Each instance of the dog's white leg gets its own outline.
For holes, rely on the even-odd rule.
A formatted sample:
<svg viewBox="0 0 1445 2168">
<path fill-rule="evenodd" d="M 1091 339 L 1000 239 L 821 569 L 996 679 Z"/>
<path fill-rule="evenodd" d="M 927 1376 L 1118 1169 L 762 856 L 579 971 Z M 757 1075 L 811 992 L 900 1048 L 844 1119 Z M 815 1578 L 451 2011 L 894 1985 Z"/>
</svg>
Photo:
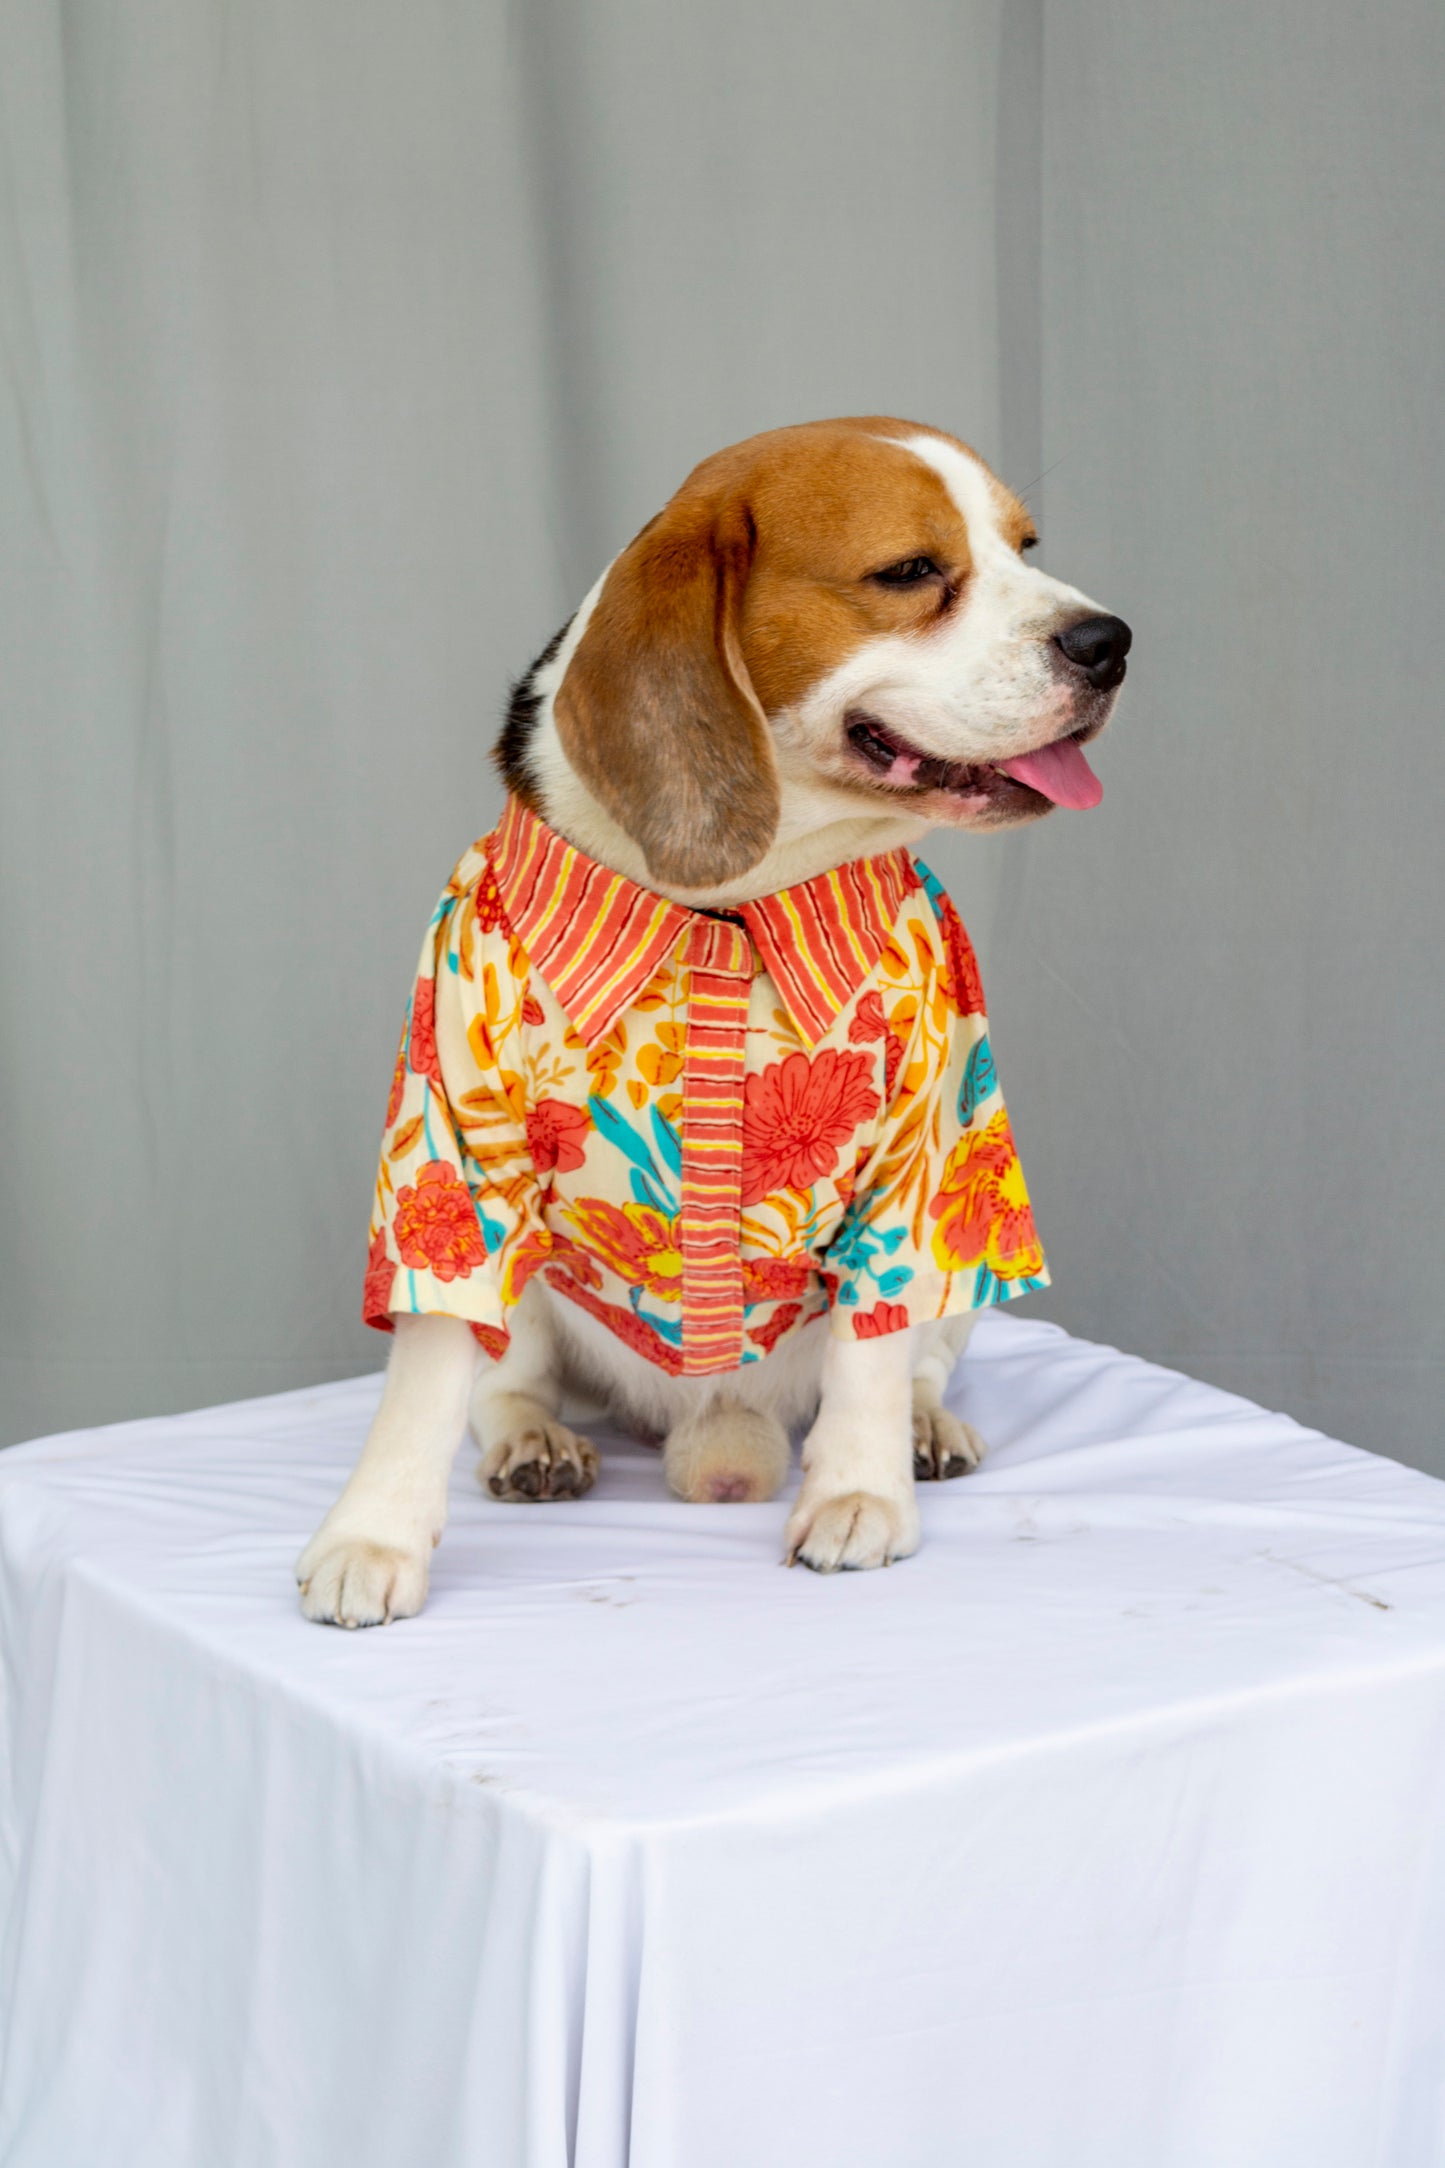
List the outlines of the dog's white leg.
<svg viewBox="0 0 1445 2168">
<path fill-rule="evenodd" d="M 918 1344 L 913 1377 L 913 1469 L 918 1480 L 951 1479 L 972 1471 L 980 1464 L 988 1448 L 976 1429 L 957 1418 L 943 1405 L 942 1393 L 970 1336 L 976 1313 L 964 1314 L 918 1327 L 915 1336 Z"/>
<path fill-rule="evenodd" d="M 786 1556 L 821 1571 L 881 1566 L 913 1553 L 919 1541 L 919 1522 L 913 1482 L 912 1389 L 913 1332 L 908 1329 L 869 1340 L 844 1340 L 830 1335 L 823 1361 L 821 1405 L 803 1448 L 804 1483 L 785 1532 Z"/>
<path fill-rule="evenodd" d="M 592 1488 L 600 1468 L 599 1455 L 590 1441 L 577 1435 L 558 1420 L 563 1366 L 549 1298 L 535 1279 L 525 1288 L 510 1317 L 510 1345 L 501 1360 L 481 1366 L 472 1393 L 469 1422 L 483 1453 L 477 1475 L 494 1496 L 511 1501 L 533 1501 L 581 1496 Z"/>
<path fill-rule="evenodd" d="M 724 1393 L 684 1416 L 670 1431 L 664 1443 L 664 1469 L 669 1486 L 678 1497 L 691 1502 L 763 1501 L 774 1496 L 787 1474 L 790 1452 L 788 1436 L 776 1415 L 743 1405 L 739 1400 Z"/>
<path fill-rule="evenodd" d="M 417 1614 L 425 1601 L 431 1552 L 445 1524 L 448 1473 L 465 1426 L 467 1398 L 479 1352 L 465 1322 L 451 1317 L 401 1315 L 396 1320 L 395 1339 L 380 1404 L 357 1465 L 342 1494 L 299 1559 L 296 1570 L 304 1614 L 312 1620 L 352 1627 L 372 1625 Z"/>
</svg>

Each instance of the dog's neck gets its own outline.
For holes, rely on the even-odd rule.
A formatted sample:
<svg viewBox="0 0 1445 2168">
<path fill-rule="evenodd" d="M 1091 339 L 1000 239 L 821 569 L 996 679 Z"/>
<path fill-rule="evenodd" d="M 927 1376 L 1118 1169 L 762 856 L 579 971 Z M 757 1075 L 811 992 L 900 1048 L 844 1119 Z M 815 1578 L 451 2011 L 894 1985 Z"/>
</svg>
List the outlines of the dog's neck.
<svg viewBox="0 0 1445 2168">
<path fill-rule="evenodd" d="M 550 826 L 586 855 L 647 889 L 693 909 L 726 908 L 789 888 L 853 860 L 914 844 L 926 829 L 916 820 L 864 816 L 830 803 L 827 791 L 784 782 L 779 826 L 773 845 L 758 864 L 730 882 L 709 889 L 681 890 L 659 885 L 638 846 L 594 796 L 567 759 L 548 716 L 540 720 L 531 763 L 537 782 L 540 813 Z"/>
<path fill-rule="evenodd" d="M 774 841 L 765 856 L 744 874 L 714 888 L 684 890 L 659 886 L 640 848 L 584 783 L 566 754 L 554 721 L 553 696 L 567 659 L 565 648 L 551 668 L 536 672 L 538 706 L 526 760 L 538 812 L 554 830 L 590 858 L 648 890 L 693 909 L 727 908 L 789 888 L 851 861 L 916 844 L 929 824 L 903 815 L 860 813 L 855 800 L 815 779 L 782 771 L 780 817 Z"/>
<path fill-rule="evenodd" d="M 856 859 L 914 845 L 929 824 L 901 813 L 861 811 L 856 799 L 820 780 L 799 755 L 791 754 L 786 730 L 774 742 L 779 763 L 780 817 L 768 854 L 744 874 L 714 888 L 686 890 L 660 886 L 635 840 L 602 805 L 577 772 L 565 750 L 555 721 L 554 700 L 605 582 L 604 571 L 575 615 L 519 685 L 527 718 L 525 770 L 535 808 L 550 827 L 591 858 L 647 890 L 694 909 L 727 908 L 789 888 Z"/>
</svg>

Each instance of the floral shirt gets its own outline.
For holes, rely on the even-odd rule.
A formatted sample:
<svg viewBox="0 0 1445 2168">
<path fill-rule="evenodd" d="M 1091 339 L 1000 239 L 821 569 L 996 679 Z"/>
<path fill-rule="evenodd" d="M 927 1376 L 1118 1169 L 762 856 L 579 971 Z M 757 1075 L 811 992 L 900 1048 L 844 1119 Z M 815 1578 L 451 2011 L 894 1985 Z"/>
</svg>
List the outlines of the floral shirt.
<svg viewBox="0 0 1445 2168">
<path fill-rule="evenodd" d="M 423 946 L 387 1110 L 364 1299 L 366 1321 L 387 1330 L 398 1311 L 462 1317 L 492 1356 L 506 1350 L 508 1313 L 533 1273 L 670 1374 L 727 1372 L 758 1358 L 826 1308 L 833 1332 L 862 1339 L 1007 1299 L 1047 1284 L 1046 1269 L 996 1076 L 974 954 L 953 906 L 932 875 L 904 851 L 858 861 L 728 913 L 691 912 L 597 865 L 512 799 L 496 832 L 466 852 L 440 901 Z"/>
</svg>

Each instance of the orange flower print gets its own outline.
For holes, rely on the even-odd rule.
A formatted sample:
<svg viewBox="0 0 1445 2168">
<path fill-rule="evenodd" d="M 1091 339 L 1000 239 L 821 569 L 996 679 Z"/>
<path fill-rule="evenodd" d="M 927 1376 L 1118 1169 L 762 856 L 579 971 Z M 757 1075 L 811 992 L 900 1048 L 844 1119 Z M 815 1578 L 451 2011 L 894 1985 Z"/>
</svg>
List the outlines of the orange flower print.
<svg viewBox="0 0 1445 2168">
<path fill-rule="evenodd" d="M 413 1073 L 431 1078 L 440 1086 L 442 1078 L 435 1033 L 435 982 L 428 978 L 418 978 L 414 991 L 410 1025 L 408 1060 Z"/>
<path fill-rule="evenodd" d="M 799 1301 L 779 1305 L 768 1319 L 758 1325 L 749 1328 L 748 1337 L 765 1352 L 770 1352 L 780 1338 L 790 1330 L 802 1314 L 803 1306 Z"/>
<path fill-rule="evenodd" d="M 681 1301 L 683 1264 L 677 1222 L 650 1207 L 631 1202 L 620 1207 L 600 1198 L 583 1198 L 565 1210 L 564 1217 L 578 1231 L 584 1245 L 622 1280 L 668 1302 Z"/>
<path fill-rule="evenodd" d="M 984 1013 L 983 989 L 974 950 L 958 913 L 950 898 L 940 892 L 938 903 L 940 922 L 948 958 L 950 979 L 957 1010 L 964 1016 Z"/>
<path fill-rule="evenodd" d="M 749 1304 L 762 1301 L 773 1301 L 804 1295 L 811 1277 L 811 1266 L 806 1258 L 785 1259 L 769 1256 L 753 1257 L 743 1256 L 741 1260 L 744 1302 Z"/>
<path fill-rule="evenodd" d="M 545 1021 L 545 1012 L 542 1006 L 529 991 L 524 997 L 522 1007 L 522 1020 L 525 1025 L 534 1027 L 542 1025 Z"/>
<path fill-rule="evenodd" d="M 510 1333 L 503 1328 L 476 1322 L 470 1322 L 470 1331 L 485 1353 L 495 1361 L 499 1361 L 507 1352 L 510 1342 Z"/>
<path fill-rule="evenodd" d="M 799 1051 L 745 1079 L 741 1202 L 746 1208 L 785 1188 L 804 1190 L 834 1167 L 839 1150 L 878 1109 L 878 1095 L 871 1080 L 872 1063 L 861 1053 L 828 1049 L 811 1061 Z"/>
<path fill-rule="evenodd" d="M 466 1277 L 486 1259 L 487 1252 L 471 1195 L 453 1167 L 441 1160 L 431 1160 L 419 1169 L 417 1183 L 398 1189 L 393 1227 L 397 1246 L 403 1264 L 415 1269 L 428 1269 L 443 1283 Z"/>
<path fill-rule="evenodd" d="M 483 932 L 489 931 L 500 923 L 503 916 L 500 894 L 495 876 L 489 865 L 476 884 L 475 911 L 478 928 Z"/>
<path fill-rule="evenodd" d="M 585 1140 L 591 1125 L 587 1113 L 558 1099 L 548 1098 L 537 1101 L 526 1113 L 525 1124 L 528 1145 L 536 1172 L 546 1174 L 554 1170 L 565 1174 L 581 1167 L 585 1157 Z"/>
<path fill-rule="evenodd" d="M 885 1336 L 907 1328 L 910 1323 L 909 1313 L 902 1305 L 879 1301 L 870 1312 L 856 1312 L 853 1317 L 854 1337 L 862 1339 Z"/>
<path fill-rule="evenodd" d="M 390 1314 L 390 1301 L 397 1268 L 387 1254 L 385 1232 L 379 1229 L 371 1239 L 364 1283 L 362 1316 L 365 1323 L 387 1330 L 393 1330 Z"/>
<path fill-rule="evenodd" d="M 548 1229 L 532 1227 L 526 1230 L 519 1241 L 506 1250 L 501 1289 L 503 1305 L 509 1308 L 518 1300 L 529 1279 L 553 1254 L 553 1239 Z"/>
<path fill-rule="evenodd" d="M 890 1096 L 903 1053 L 903 1043 L 890 1026 L 884 1011 L 880 994 L 874 989 L 869 989 L 859 1001 L 849 1027 L 849 1041 L 856 1044 L 883 1039 L 885 1052 L 884 1096 Z"/>
<path fill-rule="evenodd" d="M 1005 1110 L 1000 1109 L 983 1130 L 963 1135 L 950 1154 L 938 1194 L 928 1208 L 938 1224 L 933 1240 L 934 1259 L 948 1272 L 984 1264 L 1001 1281 L 1035 1277 L 1042 1271 L 1044 1259 Z"/>
<path fill-rule="evenodd" d="M 868 989 L 859 1000 L 849 1027 L 849 1038 L 851 1043 L 863 1043 L 883 1037 L 887 1032 L 888 1026 L 880 995 L 876 989 Z"/>
<path fill-rule="evenodd" d="M 598 1290 L 604 1281 L 599 1267 L 587 1253 L 563 1236 L 552 1236 L 552 1251 L 556 1268 L 578 1285 Z"/>
</svg>

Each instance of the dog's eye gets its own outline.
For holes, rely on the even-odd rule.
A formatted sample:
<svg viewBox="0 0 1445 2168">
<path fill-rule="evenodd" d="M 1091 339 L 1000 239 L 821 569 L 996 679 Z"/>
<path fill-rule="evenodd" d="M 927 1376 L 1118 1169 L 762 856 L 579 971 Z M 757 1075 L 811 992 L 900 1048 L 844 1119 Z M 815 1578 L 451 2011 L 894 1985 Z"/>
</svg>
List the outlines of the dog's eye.
<svg viewBox="0 0 1445 2168">
<path fill-rule="evenodd" d="M 1023 539 L 1018 546 L 1021 553 L 1027 552 L 1039 546 L 1040 537 L 1036 534 L 1031 534 Z"/>
<path fill-rule="evenodd" d="M 872 576 L 876 581 L 887 586 L 902 587 L 913 585 L 938 575 L 940 569 L 932 559 L 926 556 L 916 556 L 899 562 L 875 572 Z"/>
</svg>

